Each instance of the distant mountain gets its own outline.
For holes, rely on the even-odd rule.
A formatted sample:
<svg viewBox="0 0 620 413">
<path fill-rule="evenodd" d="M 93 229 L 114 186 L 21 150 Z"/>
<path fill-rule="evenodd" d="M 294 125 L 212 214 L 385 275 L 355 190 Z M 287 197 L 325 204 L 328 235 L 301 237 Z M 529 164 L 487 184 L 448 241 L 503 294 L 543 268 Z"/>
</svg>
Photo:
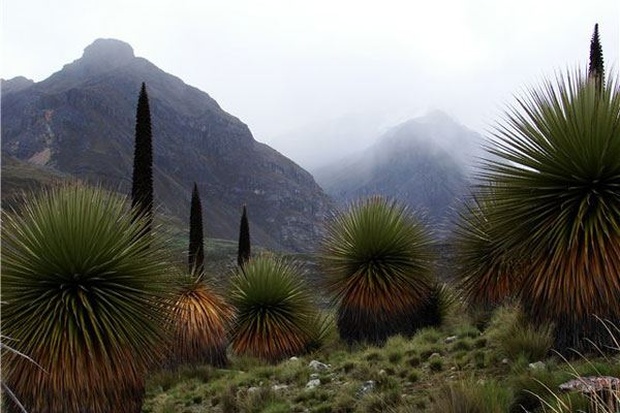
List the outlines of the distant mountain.
<svg viewBox="0 0 620 413">
<path fill-rule="evenodd" d="M 192 183 L 196 181 L 201 192 L 207 236 L 228 239 L 237 239 L 242 205 L 247 204 L 253 242 L 271 248 L 293 250 L 306 250 L 312 247 L 320 235 L 320 223 L 332 203 L 309 173 L 268 146 L 255 141 L 248 127 L 237 118 L 227 113 L 207 94 L 164 72 L 144 58 L 135 57 L 132 48 L 127 44 L 113 39 L 99 39 L 85 49 L 83 56 L 41 82 L 35 83 L 17 79 L 2 82 L 2 153 L 9 156 L 120 190 L 126 193 L 130 191 L 133 154 L 136 103 L 141 83 L 146 81 L 153 126 L 155 197 L 164 212 L 186 219 L 188 215 Z"/>
<path fill-rule="evenodd" d="M 471 172 L 475 168 L 476 158 L 482 154 L 481 143 L 481 136 L 459 124 L 442 112 L 436 111 L 423 117 L 410 120 L 387 131 L 376 143 L 359 155 L 351 156 L 315 171 L 314 175 L 320 185 L 342 205 L 358 199 L 377 194 L 398 199 L 414 210 L 424 213 L 431 223 L 435 225 L 445 223 L 451 213 L 453 208 L 468 191 L 471 183 Z"/>
<path fill-rule="evenodd" d="M 26 78 L 22 76 L 19 76 L 9 80 L 0 79 L 0 88 L 2 91 L 2 93 L 8 93 L 15 92 L 20 90 L 25 89 L 33 85 L 34 81 Z"/>
</svg>

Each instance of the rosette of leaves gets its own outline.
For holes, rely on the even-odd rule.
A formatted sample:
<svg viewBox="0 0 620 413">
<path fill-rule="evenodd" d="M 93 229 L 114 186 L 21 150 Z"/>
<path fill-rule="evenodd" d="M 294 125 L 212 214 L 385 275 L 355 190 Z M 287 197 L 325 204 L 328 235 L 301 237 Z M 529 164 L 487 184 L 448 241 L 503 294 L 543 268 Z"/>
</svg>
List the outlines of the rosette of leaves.
<svg viewBox="0 0 620 413">
<path fill-rule="evenodd" d="M 389 336 L 398 334 L 411 335 L 419 327 L 433 324 L 438 318 L 440 305 L 432 302 L 441 295 L 435 293 L 436 284 L 432 275 L 433 243 L 430 231 L 404 207 L 395 202 L 379 197 L 373 197 L 353 204 L 347 211 L 336 216 L 328 227 L 326 236 L 322 244 L 322 264 L 327 289 L 331 293 L 337 308 L 337 325 L 341 338 L 349 342 L 364 341 L 380 344 Z"/>
<path fill-rule="evenodd" d="M 457 289 L 470 308 L 489 312 L 509 298 L 514 296 L 520 285 L 520 266 L 515 257 L 510 258 L 500 240 L 502 235 L 495 232 L 498 228 L 493 225 L 493 197 L 485 199 L 474 197 L 459 214 L 454 233 L 453 241 L 457 268 L 456 272 L 457 284 Z"/>
<path fill-rule="evenodd" d="M 489 149 L 498 159 L 487 162 L 485 176 L 491 183 L 494 202 L 493 224 L 503 246 L 514 257 L 524 257 L 529 262 L 523 274 L 520 294 L 524 310 L 531 321 L 540 325 L 552 321 L 556 326 L 555 345 L 560 350 L 583 347 L 586 342 L 583 337 L 600 344 L 608 336 L 594 317 L 616 321 L 620 319 L 620 196 L 620 92 L 617 81 L 610 79 L 600 91 L 597 82 L 578 72 L 558 76 L 555 82 L 548 81 L 540 88 L 531 88 L 507 114 L 495 133 L 495 144 Z"/>
<path fill-rule="evenodd" d="M 300 276 L 298 266 L 283 259 L 266 255 L 262 255 L 251 259 L 244 264 L 243 271 L 239 271 L 232 279 L 230 299 L 236 310 L 236 320 L 232 336 L 232 348 L 236 353 L 249 355 L 273 362 L 304 352 L 310 345 L 315 345 L 320 333 L 317 329 L 323 327 L 317 318 L 318 311 L 314 303 L 309 289 Z"/>
<path fill-rule="evenodd" d="M 3 380 L 28 411 L 84 412 L 140 411 L 144 390 L 144 377 L 147 369 L 162 359 L 168 336 L 169 290 L 166 276 L 168 269 L 164 244 L 156 231 L 142 236 L 147 221 L 140 219 L 132 221 L 133 212 L 124 198 L 96 188 L 79 185 L 71 185 L 49 189 L 33 199 L 27 199 L 19 212 L 3 213 L 1 284 L 4 304 L 1 315 L 3 334 L 14 338 L 13 347 L 19 354 L 26 354 L 38 364 L 11 353 L 3 355 Z M 6 401 L 8 410 L 16 408 L 11 402 Z"/>
<path fill-rule="evenodd" d="M 175 365 L 182 364 L 200 364 L 204 363 L 219 367 L 224 367 L 229 363 L 226 352 L 229 341 L 228 333 L 234 318 L 234 309 L 217 290 L 213 284 L 205 279 L 203 274 L 198 275 L 194 274 L 180 276 L 178 294 L 173 310 L 174 339 L 172 346 L 171 362 Z"/>
</svg>

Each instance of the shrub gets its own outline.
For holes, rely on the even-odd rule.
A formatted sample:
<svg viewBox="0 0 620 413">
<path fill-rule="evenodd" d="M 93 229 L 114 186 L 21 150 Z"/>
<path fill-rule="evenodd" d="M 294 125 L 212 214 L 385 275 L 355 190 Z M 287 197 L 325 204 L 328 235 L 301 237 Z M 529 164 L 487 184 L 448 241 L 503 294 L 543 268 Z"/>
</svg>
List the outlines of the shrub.
<svg viewBox="0 0 620 413">
<path fill-rule="evenodd" d="M 434 372 L 442 371 L 443 367 L 443 362 L 442 358 L 438 357 L 434 357 L 429 360 L 429 369 Z"/>
<path fill-rule="evenodd" d="M 521 356 L 525 357 L 528 361 L 535 361 L 543 359 L 547 356 L 553 344 L 553 327 L 549 325 L 542 325 L 536 326 L 529 323 L 524 318 L 520 307 L 507 305 L 498 309 L 491 321 L 487 334 L 492 343 L 499 348 L 503 356 L 507 357 L 514 360 Z"/>
<path fill-rule="evenodd" d="M 508 255 L 506 250 L 500 242 L 501 234 L 497 232 L 499 228 L 494 224 L 492 212 L 494 207 L 493 193 L 485 198 L 475 197 L 465 206 L 465 210 L 459 213 L 453 241 L 456 253 L 456 265 L 458 269 L 456 273 L 458 289 L 461 293 L 465 302 L 469 304 L 470 310 L 484 324 L 488 313 L 518 291 L 521 275 L 518 262 L 515 258 Z"/>
<path fill-rule="evenodd" d="M 431 300 L 434 284 L 431 274 L 432 252 L 432 242 L 429 230 L 395 202 L 388 202 L 378 196 L 355 204 L 346 212 L 337 216 L 328 227 L 327 235 L 322 244 L 322 262 L 328 290 L 332 293 L 337 307 L 337 324 L 341 338 L 349 343 L 362 341 L 381 345 L 389 336 L 398 334 L 411 335 L 418 327 L 434 323 L 436 319 Z"/>
<path fill-rule="evenodd" d="M 620 86 L 611 78 L 601 90 L 585 74 L 577 72 L 558 77 L 557 82 L 546 82 L 542 88 L 531 89 L 506 116 L 506 120 L 497 127 L 494 144 L 490 149 L 495 158 L 486 162 L 484 177 L 491 183 L 482 190 L 494 203 L 491 222 L 500 236 L 497 242 L 512 258 L 525 257 L 527 266 L 522 273 L 519 294 L 526 317 L 537 326 L 556 322 L 555 348 L 565 353 L 570 348 L 589 347 L 585 337 L 599 345 L 604 344 L 609 338 L 594 316 L 620 322 L 620 240 L 620 158 Z"/>
<path fill-rule="evenodd" d="M 234 318 L 234 311 L 231 305 L 227 303 L 221 295 L 216 292 L 214 287 L 208 283 L 200 272 L 200 275 L 184 275 L 179 277 L 179 290 L 173 310 L 173 323 L 174 337 L 171 350 L 171 357 L 169 362 L 173 365 L 184 364 L 206 363 L 220 368 L 227 364 L 228 331 Z"/>
<path fill-rule="evenodd" d="M 231 303 L 235 306 L 237 314 L 232 336 L 232 348 L 236 353 L 246 354 L 273 362 L 305 351 L 318 334 L 316 321 L 318 312 L 311 298 L 310 291 L 299 276 L 296 266 L 281 259 L 262 255 L 248 261 L 232 280 Z"/>
<path fill-rule="evenodd" d="M 41 367 L 8 353 L 3 359 L 3 378 L 29 411 L 97 412 L 118 411 L 139 412 L 144 392 L 144 376 L 147 369 L 162 358 L 166 344 L 171 285 L 167 280 L 168 267 L 162 236 L 155 231 L 144 233 L 148 220 L 137 219 L 132 223 L 133 214 L 125 199 L 102 190 L 81 185 L 69 185 L 48 190 L 34 199 L 28 200 L 20 213 L 3 213 L 2 245 L 3 249 L 1 282 L 4 305 L 1 315 L 3 334 L 15 338 L 15 349 L 32 357 Z"/>
</svg>

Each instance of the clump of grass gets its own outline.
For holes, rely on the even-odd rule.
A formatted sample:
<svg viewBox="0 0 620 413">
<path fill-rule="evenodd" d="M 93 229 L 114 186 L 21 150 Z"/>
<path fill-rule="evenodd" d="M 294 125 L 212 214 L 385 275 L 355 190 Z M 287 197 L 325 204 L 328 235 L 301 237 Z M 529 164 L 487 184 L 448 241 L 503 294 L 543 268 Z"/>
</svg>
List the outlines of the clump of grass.
<svg viewBox="0 0 620 413">
<path fill-rule="evenodd" d="M 403 357 L 403 354 L 400 352 L 396 351 L 392 351 L 388 353 L 387 357 L 389 362 L 393 364 L 399 364 Z"/>
<path fill-rule="evenodd" d="M 290 412 L 290 405 L 283 399 L 270 387 L 262 386 L 257 389 L 249 389 L 238 392 L 236 397 L 237 401 L 237 407 L 240 411 L 250 413 L 257 413 L 269 411 L 274 412 Z"/>
<path fill-rule="evenodd" d="M 371 349 L 366 352 L 365 356 L 365 360 L 373 364 L 375 364 L 378 362 L 383 361 L 383 355 L 381 351 Z"/>
<path fill-rule="evenodd" d="M 443 361 L 441 357 L 432 357 L 429 361 L 429 369 L 434 372 L 438 372 L 442 370 L 443 368 Z"/>
<path fill-rule="evenodd" d="M 371 413 L 382 413 L 399 405 L 401 401 L 401 392 L 397 389 L 391 389 L 381 393 L 372 393 L 365 396 L 360 402 L 357 411 Z"/>
<path fill-rule="evenodd" d="M 407 380 L 412 383 L 414 383 L 418 381 L 420 379 L 421 375 L 420 371 L 416 369 L 411 369 L 408 374 L 407 376 Z"/>
<path fill-rule="evenodd" d="M 422 361 L 420 357 L 416 354 L 413 354 L 409 356 L 406 361 L 406 364 L 412 367 L 416 367 L 420 365 Z"/>
<path fill-rule="evenodd" d="M 474 367 L 481 369 L 485 367 L 486 365 L 486 356 L 485 352 L 478 350 L 472 352 L 470 357 Z"/>
<path fill-rule="evenodd" d="M 508 411 L 512 399 L 512 395 L 509 389 L 500 383 L 493 381 L 486 381 L 482 383 L 471 380 L 467 380 L 442 386 L 434 397 L 430 407 L 430 412 L 443 413 L 468 413 L 472 412 L 481 413 L 504 413 Z"/>
<path fill-rule="evenodd" d="M 459 351 L 463 350 L 464 351 L 468 351 L 472 349 L 474 344 L 470 341 L 472 340 L 464 339 L 459 339 L 452 344 L 451 349 L 453 351 Z"/>
<path fill-rule="evenodd" d="M 434 344 L 440 342 L 444 336 L 437 328 L 432 327 L 428 327 L 418 331 L 416 335 L 412 338 L 415 343 L 428 344 Z"/>
<path fill-rule="evenodd" d="M 510 411 L 514 413 L 526 411 L 534 411 L 542 407 L 544 398 L 550 396 L 550 389 L 556 389 L 560 383 L 570 380 L 570 375 L 563 372 L 552 372 L 546 369 L 538 370 L 531 370 L 527 369 L 510 378 L 510 387 L 514 389 L 514 398 L 511 406 Z"/>
<path fill-rule="evenodd" d="M 460 338 L 473 338 L 471 339 L 479 338 L 481 334 L 480 330 L 475 326 L 471 325 L 468 323 L 464 324 L 462 324 L 458 326 L 455 330 L 455 335 Z"/>
<path fill-rule="evenodd" d="M 548 354 L 553 344 L 553 327 L 549 325 L 543 325 L 535 326 L 525 321 L 521 312 L 520 307 L 512 305 L 506 305 L 498 309 L 494 315 L 487 331 L 487 335 L 494 345 L 499 348 L 502 355 L 511 359 L 516 359 L 522 356 L 531 361 L 543 360 Z"/>
</svg>

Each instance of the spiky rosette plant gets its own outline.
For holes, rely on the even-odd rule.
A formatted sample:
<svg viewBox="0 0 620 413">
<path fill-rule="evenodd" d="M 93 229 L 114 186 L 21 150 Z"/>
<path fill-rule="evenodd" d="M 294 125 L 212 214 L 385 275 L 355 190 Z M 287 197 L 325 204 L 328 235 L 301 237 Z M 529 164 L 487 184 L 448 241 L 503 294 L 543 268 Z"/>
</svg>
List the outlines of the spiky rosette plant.
<svg viewBox="0 0 620 413">
<path fill-rule="evenodd" d="M 309 290 L 301 278 L 297 266 L 282 259 L 264 255 L 250 259 L 244 264 L 243 271 L 239 271 L 232 279 L 231 301 L 236 309 L 236 320 L 232 336 L 232 348 L 236 353 L 250 355 L 272 362 L 303 352 L 317 337 L 317 309 L 314 304 Z"/>
<path fill-rule="evenodd" d="M 144 378 L 147 368 L 160 361 L 167 344 L 168 292 L 166 254 L 156 230 L 140 237 L 147 222 L 139 219 L 132 222 L 133 213 L 124 198 L 108 193 L 100 188 L 72 185 L 48 190 L 34 199 L 28 199 L 19 213 L 3 213 L 1 282 L 4 305 L 1 314 L 3 334 L 14 339 L 13 348 L 20 353 L 27 355 L 38 364 L 10 353 L 3 355 L 3 379 L 29 412 L 140 412 L 144 392 Z M 16 407 L 7 401 L 9 412 Z"/>
<path fill-rule="evenodd" d="M 229 363 L 226 352 L 229 341 L 228 333 L 234 317 L 234 309 L 216 289 L 213 285 L 200 276 L 193 275 L 182 275 L 179 281 L 179 292 L 173 310 L 174 339 L 172 345 L 170 364 L 174 365 L 196 363 L 204 363 L 219 367 L 224 367 Z"/>
<path fill-rule="evenodd" d="M 377 196 L 351 205 L 349 210 L 336 216 L 327 229 L 327 233 L 322 245 L 322 265 L 327 288 L 333 296 L 337 309 L 337 325 L 341 338 L 348 342 L 365 341 L 372 343 L 381 343 L 392 334 L 412 334 L 418 326 L 430 324 L 430 320 L 424 320 L 435 284 L 432 275 L 433 245 L 430 231 L 411 215 L 405 207 Z"/>
<path fill-rule="evenodd" d="M 493 223 L 502 236 L 501 243 L 516 257 L 527 257 L 529 264 L 524 274 L 521 291 L 524 310 L 531 320 L 540 324 L 550 321 L 556 324 L 556 346 L 561 350 L 584 345 L 583 336 L 596 341 L 605 337 L 594 317 L 613 320 L 620 320 L 620 193 L 620 92 L 617 81 L 609 80 L 598 94 L 597 85 L 581 73 L 571 73 L 557 78 L 557 83 L 547 82 L 539 89 L 531 89 L 508 114 L 496 133 L 497 143 L 490 150 L 501 159 L 486 163 L 486 176 L 492 183 L 495 202 Z"/>
<path fill-rule="evenodd" d="M 482 199 L 475 197 L 464 206 L 464 210 L 460 212 L 455 226 L 453 242 L 457 267 L 456 275 L 458 290 L 470 308 L 488 311 L 498 306 L 505 300 L 515 295 L 519 288 L 521 275 L 519 261 L 514 257 L 510 258 L 506 250 L 500 242 L 501 234 L 495 232 L 499 229 L 493 224 L 493 198 Z"/>
</svg>

